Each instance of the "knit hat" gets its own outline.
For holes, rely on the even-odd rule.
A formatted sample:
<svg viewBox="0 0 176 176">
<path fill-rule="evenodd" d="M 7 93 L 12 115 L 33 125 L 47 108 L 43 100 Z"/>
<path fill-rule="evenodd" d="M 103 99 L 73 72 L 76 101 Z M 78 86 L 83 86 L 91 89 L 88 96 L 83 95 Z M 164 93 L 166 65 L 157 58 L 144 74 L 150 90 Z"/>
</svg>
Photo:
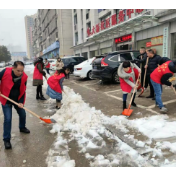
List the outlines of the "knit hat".
<svg viewBox="0 0 176 176">
<path fill-rule="evenodd" d="M 40 57 L 39 56 L 38 61 L 43 61 L 43 59 L 44 58 Z"/>
</svg>

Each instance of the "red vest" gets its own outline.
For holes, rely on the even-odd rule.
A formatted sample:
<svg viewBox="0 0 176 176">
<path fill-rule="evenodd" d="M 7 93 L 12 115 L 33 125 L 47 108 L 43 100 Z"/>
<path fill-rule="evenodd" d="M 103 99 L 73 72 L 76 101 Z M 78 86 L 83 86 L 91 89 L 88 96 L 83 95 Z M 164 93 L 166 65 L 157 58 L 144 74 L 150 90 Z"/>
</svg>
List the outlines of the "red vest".
<svg viewBox="0 0 176 176">
<path fill-rule="evenodd" d="M 50 68 L 50 63 L 48 61 L 48 64 L 44 67 L 49 68 Z"/>
<path fill-rule="evenodd" d="M 170 73 L 174 74 L 175 73 L 171 72 L 168 66 L 170 62 L 171 62 L 173 61 L 168 61 L 166 62 L 154 70 L 150 76 L 151 79 L 155 82 L 159 84 L 161 84 L 161 79 L 164 74 Z"/>
<path fill-rule="evenodd" d="M 37 67 L 39 63 L 38 62 L 35 66 L 33 75 L 33 79 L 42 80 L 43 80 L 43 74 L 39 72 L 39 71 Z M 42 69 L 43 69 L 43 68 L 42 67 Z"/>
<path fill-rule="evenodd" d="M 6 70 L 1 80 L 0 87 L 0 92 L 4 95 L 8 97 L 9 97 L 10 92 L 14 84 L 12 76 L 12 68 L 6 68 Z M 21 97 L 22 97 L 26 90 L 26 86 L 25 84 L 27 80 L 28 76 L 24 73 L 26 72 L 23 72 L 23 75 L 21 79 L 20 92 L 20 94 L 18 98 L 19 101 Z M 7 100 L 0 96 L 0 102 L 3 104 L 1 105 L 5 105 L 7 101 Z M 25 95 L 23 104 L 25 103 L 26 93 Z"/>
<path fill-rule="evenodd" d="M 50 76 L 47 82 L 50 87 L 50 88 L 59 93 L 62 93 L 62 91 L 61 87 L 59 83 L 59 80 L 65 77 L 66 76 L 62 73 L 59 75 L 55 73 L 53 76 Z"/>
<path fill-rule="evenodd" d="M 120 78 L 120 85 L 123 92 L 127 92 L 130 93 L 132 89 L 132 87 L 128 84 L 125 82 L 123 78 Z M 137 80 L 139 72 L 138 71 L 135 67 L 133 70 L 135 74 L 135 79 Z M 130 77 L 129 80 L 134 83 L 134 79 L 133 81 L 132 77 Z M 126 73 L 131 73 L 132 71 L 131 67 L 130 70 Z"/>
</svg>

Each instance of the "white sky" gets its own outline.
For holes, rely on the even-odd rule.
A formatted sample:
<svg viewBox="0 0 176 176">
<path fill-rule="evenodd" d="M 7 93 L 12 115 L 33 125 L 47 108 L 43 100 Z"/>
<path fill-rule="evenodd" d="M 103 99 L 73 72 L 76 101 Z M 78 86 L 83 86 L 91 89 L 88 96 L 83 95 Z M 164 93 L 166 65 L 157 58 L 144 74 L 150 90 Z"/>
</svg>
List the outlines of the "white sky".
<svg viewBox="0 0 176 176">
<path fill-rule="evenodd" d="M 24 17 L 27 15 L 32 15 L 36 13 L 38 9 L 0 9 L 0 44 L 3 45 L 10 45 L 8 44 L 15 45 L 20 45 L 20 50 L 26 52 L 27 50 L 26 45 L 26 41 L 25 26 Z"/>
</svg>

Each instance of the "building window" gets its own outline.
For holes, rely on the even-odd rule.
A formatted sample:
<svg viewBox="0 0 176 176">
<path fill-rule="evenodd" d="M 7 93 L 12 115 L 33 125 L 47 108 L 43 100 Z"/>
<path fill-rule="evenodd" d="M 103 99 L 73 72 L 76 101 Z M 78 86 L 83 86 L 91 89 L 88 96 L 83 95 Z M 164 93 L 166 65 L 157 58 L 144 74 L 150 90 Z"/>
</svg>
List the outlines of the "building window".
<svg viewBox="0 0 176 176">
<path fill-rule="evenodd" d="M 56 38 L 58 38 L 58 32 L 56 32 Z"/>
<path fill-rule="evenodd" d="M 84 39 L 83 29 L 83 27 L 81 31 L 82 35 L 82 41 L 83 43 Z"/>
<path fill-rule="evenodd" d="M 77 15 L 74 15 L 74 25 L 78 24 L 77 23 Z"/>
<path fill-rule="evenodd" d="M 79 32 L 75 33 L 75 45 L 79 44 L 78 43 L 78 33 Z"/>
<path fill-rule="evenodd" d="M 74 14 L 76 11 L 76 9 L 74 9 Z"/>
<path fill-rule="evenodd" d="M 91 22 L 90 22 L 88 23 L 87 24 L 87 28 L 90 28 L 90 32 L 91 30 Z"/>
</svg>

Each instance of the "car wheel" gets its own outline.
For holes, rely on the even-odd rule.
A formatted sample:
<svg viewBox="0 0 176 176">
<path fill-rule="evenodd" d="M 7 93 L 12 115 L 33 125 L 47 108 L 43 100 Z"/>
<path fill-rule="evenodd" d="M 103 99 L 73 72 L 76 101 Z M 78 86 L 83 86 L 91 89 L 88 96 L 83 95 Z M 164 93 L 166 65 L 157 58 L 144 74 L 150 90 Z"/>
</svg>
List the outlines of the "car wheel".
<svg viewBox="0 0 176 176">
<path fill-rule="evenodd" d="M 92 71 L 89 71 L 87 74 L 87 78 L 91 80 L 92 78 L 93 80 L 92 75 Z"/>
<path fill-rule="evenodd" d="M 117 83 L 116 84 L 120 82 L 119 75 L 118 77 L 117 71 L 115 72 L 114 73 L 112 77 L 112 79 L 113 83 Z"/>
</svg>

